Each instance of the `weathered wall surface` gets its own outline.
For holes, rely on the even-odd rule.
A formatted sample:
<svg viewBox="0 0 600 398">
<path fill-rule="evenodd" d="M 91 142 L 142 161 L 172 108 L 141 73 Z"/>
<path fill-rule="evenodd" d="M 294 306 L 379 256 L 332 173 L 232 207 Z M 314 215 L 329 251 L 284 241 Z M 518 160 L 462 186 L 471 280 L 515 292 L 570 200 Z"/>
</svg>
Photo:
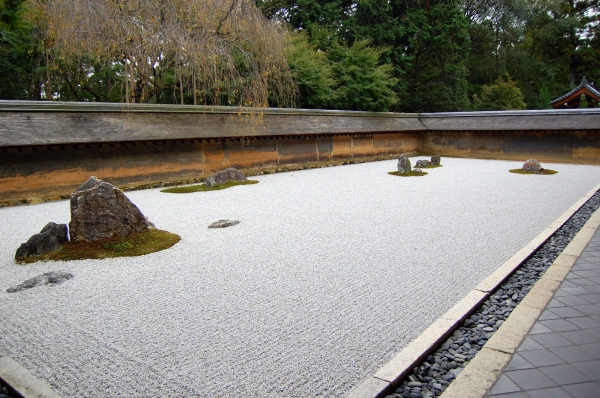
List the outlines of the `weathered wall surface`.
<svg viewBox="0 0 600 398">
<path fill-rule="evenodd" d="M 427 154 L 440 154 L 444 156 L 513 160 L 525 160 L 529 158 L 535 158 L 542 162 L 574 163 L 589 164 L 600 164 L 600 130 L 561 130 L 553 131 L 549 130 L 517 131 L 432 131 L 422 134 L 422 153 Z"/>
<path fill-rule="evenodd" d="M 224 107 L 141 105 L 0 101 L 0 202 L 68 194 L 92 174 L 120 186 L 135 186 L 167 181 L 198 179 L 222 168 L 233 167 L 244 169 L 310 162 L 325 162 L 346 159 L 358 159 L 403 153 L 498 159 L 524 160 L 534 156 L 541 161 L 600 164 L 600 110 L 541 111 L 409 114 L 281 109 L 268 109 L 261 112 Z"/>
<path fill-rule="evenodd" d="M 92 175 L 120 186 L 131 186 L 149 184 L 161 181 L 170 181 L 205 177 L 218 170 L 228 167 L 244 169 L 255 167 L 264 167 L 294 163 L 325 161 L 380 155 L 396 154 L 398 151 L 416 153 L 420 151 L 420 140 L 417 133 L 400 133 L 383 139 L 381 134 L 307 137 L 257 138 L 246 140 L 235 139 L 150 141 L 103 144 L 73 144 L 3 148 L 0 158 L 0 201 L 69 194 Z"/>
</svg>

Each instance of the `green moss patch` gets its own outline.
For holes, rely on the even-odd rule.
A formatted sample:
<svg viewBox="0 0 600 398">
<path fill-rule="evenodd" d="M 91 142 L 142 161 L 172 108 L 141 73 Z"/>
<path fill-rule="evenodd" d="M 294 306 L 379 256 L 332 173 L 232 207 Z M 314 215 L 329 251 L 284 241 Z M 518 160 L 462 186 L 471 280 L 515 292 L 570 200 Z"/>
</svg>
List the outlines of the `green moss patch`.
<svg viewBox="0 0 600 398">
<path fill-rule="evenodd" d="M 128 257 L 139 256 L 167 249 L 179 242 L 181 238 L 177 235 L 163 230 L 150 230 L 142 233 L 133 233 L 125 237 L 115 237 L 94 242 L 65 242 L 61 249 L 39 256 L 27 258 L 19 263 L 29 263 L 48 260 L 57 261 L 62 261 L 111 258 L 118 257 Z"/>
<path fill-rule="evenodd" d="M 395 172 L 389 172 L 388 174 L 396 176 L 405 177 L 414 177 L 423 176 L 429 174 L 426 172 L 420 172 L 422 173 L 412 171 L 408 173 L 404 174 L 401 174 L 397 171 L 393 171 Z"/>
<path fill-rule="evenodd" d="M 243 185 L 252 185 L 260 182 L 256 180 L 247 180 L 245 181 L 229 181 L 223 184 L 215 185 L 212 189 L 203 184 L 185 186 L 181 187 L 177 187 L 161 190 L 161 192 L 170 193 L 185 193 L 202 192 L 220 190 L 229 188 L 234 186 Z"/>
<path fill-rule="evenodd" d="M 535 174 L 542 175 L 551 175 L 556 174 L 559 172 L 552 170 L 548 169 L 544 169 L 542 173 L 526 172 L 522 171 L 522 169 L 513 169 L 509 170 L 509 172 L 517 174 L 526 174 L 531 175 Z"/>
</svg>

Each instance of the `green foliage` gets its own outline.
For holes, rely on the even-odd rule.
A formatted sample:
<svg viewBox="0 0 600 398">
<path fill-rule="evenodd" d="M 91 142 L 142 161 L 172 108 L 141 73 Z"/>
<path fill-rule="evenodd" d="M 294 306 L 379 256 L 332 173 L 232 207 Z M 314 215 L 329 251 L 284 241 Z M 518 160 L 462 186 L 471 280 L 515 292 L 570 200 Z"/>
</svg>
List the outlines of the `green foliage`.
<svg viewBox="0 0 600 398">
<path fill-rule="evenodd" d="M 26 99 L 30 97 L 30 78 L 34 60 L 32 55 L 35 49 L 32 27 L 23 18 L 24 0 L 0 0 L 0 99 Z"/>
<path fill-rule="evenodd" d="M 399 101 L 393 89 L 397 80 L 392 76 L 393 68 L 389 64 L 379 65 L 379 60 L 385 49 L 370 47 L 370 40 L 358 40 L 348 47 L 335 42 L 329 51 L 328 57 L 332 64 L 333 73 L 336 84 L 336 88 L 338 99 L 334 108 L 369 111 L 387 111 Z"/>
<path fill-rule="evenodd" d="M 551 99 L 549 94 L 548 89 L 546 84 L 543 84 L 541 90 L 540 89 L 539 102 L 539 106 L 537 106 L 541 109 L 551 109 Z"/>
<path fill-rule="evenodd" d="M 400 109 L 404 111 L 417 112 L 431 112 L 464 110 L 468 108 L 466 58 L 469 52 L 468 22 L 459 7 L 457 1 L 403 2 L 397 1 L 403 10 L 398 17 L 401 22 L 397 37 L 398 43 L 394 48 L 395 58 L 400 60 L 397 75 L 400 79 Z"/>
<path fill-rule="evenodd" d="M 494 85 L 484 85 L 482 91 L 481 99 L 476 99 L 474 104 L 477 110 L 516 110 L 525 109 L 526 105 L 523 99 L 523 95 L 516 82 L 511 79 L 508 75 L 506 82 L 499 76 Z"/>
<path fill-rule="evenodd" d="M 325 52 L 317 50 L 316 46 L 309 43 L 307 36 L 304 32 L 293 32 L 288 34 L 286 50 L 286 58 L 294 81 L 297 85 L 299 90 L 299 97 L 297 101 L 298 105 L 302 108 L 329 108 L 335 106 L 336 101 L 338 94 L 335 89 L 336 83 L 333 74 L 332 68 Z"/>
<path fill-rule="evenodd" d="M 132 243 L 128 241 L 117 241 L 115 242 L 108 242 L 103 245 L 104 249 L 116 252 L 122 252 L 133 249 L 133 247 L 134 247 Z"/>
<path fill-rule="evenodd" d="M 589 105 L 586 97 L 585 94 L 581 94 L 580 99 L 580 103 L 579 108 L 580 108 L 584 109 L 589 107 Z"/>
</svg>

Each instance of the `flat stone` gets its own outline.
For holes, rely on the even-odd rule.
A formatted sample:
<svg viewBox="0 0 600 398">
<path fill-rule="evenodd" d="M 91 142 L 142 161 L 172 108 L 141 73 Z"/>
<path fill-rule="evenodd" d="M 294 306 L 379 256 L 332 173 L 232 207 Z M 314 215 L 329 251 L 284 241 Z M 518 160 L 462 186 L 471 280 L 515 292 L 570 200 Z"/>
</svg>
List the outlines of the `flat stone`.
<svg viewBox="0 0 600 398">
<path fill-rule="evenodd" d="M 229 220 L 223 219 L 225 220 L 220 220 L 215 222 L 211 224 L 208 228 L 225 228 L 233 226 L 238 224 L 242 221 L 234 220 Z"/>
<path fill-rule="evenodd" d="M 14 293 L 22 291 L 28 289 L 44 285 L 53 286 L 60 284 L 65 281 L 74 278 L 73 274 L 63 271 L 52 271 L 26 280 L 18 285 L 11 287 L 7 289 L 7 293 Z"/>
</svg>

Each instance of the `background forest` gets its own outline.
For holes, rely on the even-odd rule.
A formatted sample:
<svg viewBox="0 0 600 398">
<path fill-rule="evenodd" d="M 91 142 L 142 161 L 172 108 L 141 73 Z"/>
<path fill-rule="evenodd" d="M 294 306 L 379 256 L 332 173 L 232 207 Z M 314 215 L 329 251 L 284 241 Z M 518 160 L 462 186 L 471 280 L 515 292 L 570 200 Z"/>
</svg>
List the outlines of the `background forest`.
<svg viewBox="0 0 600 398">
<path fill-rule="evenodd" d="M 584 75 L 591 83 L 600 79 L 600 0 L 411 0 L 0 0 L 0 99 L 13 99 L 267 106 L 407 112 L 549 108 L 549 102 L 577 85 Z"/>
</svg>

